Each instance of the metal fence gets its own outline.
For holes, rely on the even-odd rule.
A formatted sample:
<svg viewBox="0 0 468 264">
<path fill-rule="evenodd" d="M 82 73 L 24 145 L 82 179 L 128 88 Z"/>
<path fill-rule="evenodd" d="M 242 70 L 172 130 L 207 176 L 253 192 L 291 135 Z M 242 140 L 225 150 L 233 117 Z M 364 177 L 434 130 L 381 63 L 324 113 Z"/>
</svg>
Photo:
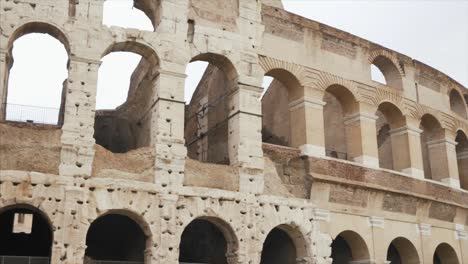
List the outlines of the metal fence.
<svg viewBox="0 0 468 264">
<path fill-rule="evenodd" d="M 47 257 L 39 257 L 21 256 L 0 256 L 0 264 L 50 264 L 49 258 Z"/>
<path fill-rule="evenodd" d="M 8 104 L 10 103 L 4 105 L 4 109 L 6 109 L 6 120 L 11 121 L 23 122 L 43 124 L 50 124 L 54 125 L 58 124 L 59 116 L 60 109 L 47 107 L 33 106 L 14 104 Z"/>
</svg>

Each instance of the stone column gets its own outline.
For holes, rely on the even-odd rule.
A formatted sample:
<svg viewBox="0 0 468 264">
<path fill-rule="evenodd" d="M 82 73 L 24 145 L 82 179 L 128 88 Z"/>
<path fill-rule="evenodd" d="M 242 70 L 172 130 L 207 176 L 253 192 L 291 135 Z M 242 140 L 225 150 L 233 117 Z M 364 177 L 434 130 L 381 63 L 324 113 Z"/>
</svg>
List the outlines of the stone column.
<svg viewBox="0 0 468 264">
<path fill-rule="evenodd" d="M 94 124 L 96 96 L 98 69 L 101 62 L 89 59 L 76 57 L 71 57 L 70 60 L 69 74 L 65 99 L 64 112 L 61 141 L 62 145 L 61 156 L 61 161 L 59 169 L 61 176 L 82 176 L 87 177 L 91 176 L 93 159 L 94 159 L 94 147 L 95 141 L 93 136 L 94 132 Z"/>
<path fill-rule="evenodd" d="M 393 152 L 393 161 L 394 169 L 410 175 L 415 178 L 424 179 L 424 171 L 422 155 L 421 148 L 421 143 L 420 136 L 423 131 L 415 127 L 409 126 L 404 126 L 390 131 L 391 141 Z"/>
<path fill-rule="evenodd" d="M 291 133 L 291 147 L 297 147 L 301 150 L 301 154 L 310 156 L 323 157 L 326 155 L 325 150 L 325 136 L 323 108 L 325 104 L 324 102 L 312 99 L 301 98 L 301 99 L 294 101 L 289 104 Z"/>
<path fill-rule="evenodd" d="M 4 120 L 5 118 L 6 111 L 7 93 L 7 87 L 9 75 L 8 73 L 9 71 L 7 61 L 7 50 L 1 49 L 0 50 L 0 120 Z"/>
<path fill-rule="evenodd" d="M 259 99 L 263 88 L 239 84 L 238 89 L 231 94 L 229 100 L 229 105 L 230 109 L 228 125 L 228 139 L 229 157 L 231 165 L 239 167 L 239 191 L 244 192 L 258 194 L 263 192 L 264 183 L 263 174 L 264 165 L 262 145 L 262 138 L 261 131 L 262 127 L 261 104 Z"/>
<path fill-rule="evenodd" d="M 430 224 L 418 223 L 420 224 L 416 224 L 416 229 L 420 237 L 421 245 L 424 249 L 424 245 L 430 245 L 432 240 L 435 239 L 431 237 L 432 230 L 432 226 Z M 420 251 L 424 254 L 421 256 L 422 262 L 423 263 L 432 263 L 434 252 L 423 250 Z"/>
<path fill-rule="evenodd" d="M 432 174 L 433 180 L 440 181 L 452 187 L 456 188 L 460 188 L 460 181 L 458 173 L 458 169 L 456 149 L 456 142 L 452 140 L 450 136 L 446 132 L 444 138 L 434 140 L 427 142 L 428 147 L 429 151 L 430 163 Z"/>
<path fill-rule="evenodd" d="M 461 152 L 460 151 L 457 155 L 458 165 L 459 173 L 460 185 L 462 189 L 468 190 L 468 150 L 465 151 Z"/>
<path fill-rule="evenodd" d="M 345 117 L 346 140 L 348 155 L 349 155 L 348 159 L 366 165 L 366 166 L 378 168 L 379 167 L 378 152 L 377 137 L 376 124 L 377 116 L 363 112 L 360 112 L 352 114 Z"/>
<path fill-rule="evenodd" d="M 178 72 L 161 70 L 157 81 L 156 82 L 155 93 L 156 93 L 152 109 L 149 110 L 151 135 L 150 144 L 156 148 L 155 173 L 155 183 L 164 188 L 169 186 L 172 188 L 182 187 L 183 183 L 185 160 L 187 153 L 184 140 L 184 114 L 185 104 L 183 99 L 184 85 L 186 74 Z"/>
<path fill-rule="evenodd" d="M 367 220 L 372 233 L 373 248 L 373 252 L 374 253 L 370 252 L 371 255 L 374 255 L 374 259 L 372 263 L 382 264 L 387 263 L 387 255 L 388 245 L 384 245 L 381 241 L 385 236 L 385 220 L 383 217 L 369 216 Z"/>
</svg>

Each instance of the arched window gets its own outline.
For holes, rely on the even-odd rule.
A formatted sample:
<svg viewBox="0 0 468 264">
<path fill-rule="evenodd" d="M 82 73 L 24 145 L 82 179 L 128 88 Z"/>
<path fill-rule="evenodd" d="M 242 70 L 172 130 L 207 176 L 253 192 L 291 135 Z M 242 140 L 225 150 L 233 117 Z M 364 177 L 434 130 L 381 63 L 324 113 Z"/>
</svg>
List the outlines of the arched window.
<svg viewBox="0 0 468 264">
<path fill-rule="evenodd" d="M 395 64 L 391 60 L 384 56 L 380 55 L 373 60 L 372 65 L 376 67 L 371 67 L 371 72 L 372 80 L 379 81 L 377 82 L 383 83 L 390 87 L 400 90 L 404 89 L 403 88 L 402 77 L 399 70 Z M 383 75 L 383 80 L 382 81 L 382 76 Z"/>
<path fill-rule="evenodd" d="M 357 111 L 357 103 L 352 93 L 344 87 L 339 85 L 332 85 L 326 89 L 326 90 L 323 100 L 326 103 L 323 110 L 324 115 L 325 145 L 327 156 L 345 160 L 352 160 L 353 157 L 349 156 L 348 149 L 350 143 L 347 137 L 349 132 L 347 131 L 346 118 Z"/>
<path fill-rule="evenodd" d="M 151 48 L 141 44 L 129 42 L 114 44 L 105 54 L 98 76 L 98 80 L 94 136 L 97 144 L 115 153 L 124 153 L 130 150 L 150 146 L 150 133 L 151 129 L 150 118 L 152 113 L 154 89 L 159 69 L 159 61 L 157 56 Z"/>
<path fill-rule="evenodd" d="M 388 248 L 387 253 L 387 260 L 389 263 L 404 264 L 419 264 L 420 262 L 417 250 L 411 242 L 405 238 L 399 237 L 392 241 Z"/>
<path fill-rule="evenodd" d="M 467 136 L 463 131 L 459 130 L 457 133 L 456 140 L 457 143 L 456 148 L 457 157 L 459 173 L 460 184 L 462 189 L 468 190 L 468 140 Z"/>
<path fill-rule="evenodd" d="M 160 16 L 160 4 L 158 0 L 154 1 L 150 0 L 105 0 L 103 8 L 104 11 L 103 16 L 103 24 L 109 26 L 115 26 L 127 28 L 132 28 L 149 31 L 154 31 L 157 24 L 159 24 Z"/>
<path fill-rule="evenodd" d="M 431 115 L 424 115 L 421 120 L 420 129 L 422 130 L 421 139 L 421 143 L 423 160 L 424 174 L 426 179 L 435 179 L 435 175 L 433 175 L 433 169 L 432 167 L 438 164 L 437 159 L 437 154 L 433 150 L 431 151 L 430 145 L 443 137 L 442 128 L 439 122 L 436 118 Z"/>
<path fill-rule="evenodd" d="M 395 138 L 391 136 L 392 131 L 399 128 L 405 126 L 405 119 L 401 111 L 394 105 L 387 102 L 385 102 L 379 105 L 376 115 L 378 118 L 376 123 L 377 129 L 377 139 L 379 154 L 379 167 L 393 170 L 400 169 L 398 165 L 398 155 L 408 155 L 405 153 L 399 153 L 407 150 L 400 147 L 401 142 L 398 142 Z"/>
<path fill-rule="evenodd" d="M 451 110 L 459 115 L 463 118 L 468 118 L 467 113 L 467 107 L 461 95 L 457 90 L 453 89 L 452 89 L 449 95 L 450 105 Z"/>
<path fill-rule="evenodd" d="M 303 259 L 309 257 L 308 247 L 303 236 L 296 228 L 286 225 L 279 225 L 271 230 L 264 241 L 261 257 L 261 264 L 295 264 L 299 259 Z"/>
<path fill-rule="evenodd" d="M 211 218 L 200 218 L 192 221 L 183 231 L 179 248 L 179 263 L 217 263 L 221 264 L 236 263 L 233 261 L 228 261 L 228 258 L 235 256 L 238 249 L 237 240 L 231 228 L 222 220 Z"/>
<path fill-rule="evenodd" d="M 6 74 L 8 80 L 6 89 L 7 93 L 2 104 L 1 109 L 5 109 L 5 119 L 12 121 L 45 124 L 61 125 L 63 122 L 63 112 L 66 84 L 66 80 L 68 76 L 68 55 L 69 47 L 65 36 L 54 26 L 42 23 L 30 23 L 24 25 L 17 30 L 10 41 L 9 46 L 9 53 L 7 56 L 7 69 L 11 69 Z M 47 61 L 47 67 L 44 67 L 44 61 Z"/>
<path fill-rule="evenodd" d="M 86 242 L 85 263 L 95 263 L 92 261 L 103 261 L 104 264 L 107 261 L 120 261 L 131 262 L 132 264 L 145 263 L 145 248 L 152 246 L 148 241 L 147 236 L 141 226 L 131 218 L 125 215 L 111 213 L 100 217 L 92 223 L 87 233 Z"/>
<path fill-rule="evenodd" d="M 7 263 L 25 263 L 32 263 L 45 264 L 49 263 L 51 255 L 53 238 L 53 233 L 50 221 L 39 211 L 31 206 L 21 205 L 17 205 L 0 209 L 0 259 L 3 259 Z"/>
<path fill-rule="evenodd" d="M 262 140 L 267 143 L 285 146 L 296 147 L 305 143 L 297 138 L 304 134 L 303 130 L 298 131 L 301 124 L 304 124 L 305 120 L 295 113 L 292 109 L 291 103 L 303 97 L 303 88 L 296 77 L 288 71 L 283 69 L 273 69 L 265 74 L 264 83 L 269 84 L 262 98 L 262 111 L 263 115 L 262 124 Z"/>
<path fill-rule="evenodd" d="M 362 237 L 358 234 L 352 231 L 344 231 L 337 236 L 333 242 L 331 246 L 332 248 L 332 252 L 331 256 L 333 260 L 333 264 L 349 263 L 354 262 L 365 261 L 370 259 L 369 252 L 366 244 Z"/>
<path fill-rule="evenodd" d="M 453 248 L 449 244 L 443 243 L 437 247 L 433 257 L 433 264 L 458 264 L 460 263 L 458 259 L 457 254 Z"/>
<path fill-rule="evenodd" d="M 202 54 L 192 58 L 192 63 L 189 67 L 201 72 L 206 66 L 206 69 L 201 78 L 195 74 L 189 74 L 186 83 L 186 99 L 190 98 L 190 102 L 186 105 L 185 118 L 185 139 L 189 157 L 203 162 L 230 165 L 229 143 L 229 119 L 231 112 L 229 106 L 233 92 L 237 89 L 237 73 L 232 63 L 225 56 L 214 54 Z M 200 79 L 196 87 L 189 83 L 189 81 Z"/>
</svg>

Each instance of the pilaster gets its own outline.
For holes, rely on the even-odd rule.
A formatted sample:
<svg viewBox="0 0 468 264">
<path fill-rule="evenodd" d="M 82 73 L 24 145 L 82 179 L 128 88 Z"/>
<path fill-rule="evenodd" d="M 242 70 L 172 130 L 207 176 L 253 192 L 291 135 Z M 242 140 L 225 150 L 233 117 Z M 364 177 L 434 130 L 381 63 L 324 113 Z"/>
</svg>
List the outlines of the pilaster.
<svg viewBox="0 0 468 264">
<path fill-rule="evenodd" d="M 433 180 L 436 180 L 455 188 L 460 188 L 460 180 L 458 174 L 458 167 L 457 160 L 456 147 L 457 143 L 450 138 L 446 132 L 445 137 L 441 139 L 438 139 L 427 142 L 430 159 L 430 163 L 432 174 Z"/>
<path fill-rule="evenodd" d="M 468 190 L 468 150 L 465 151 L 461 152 L 460 151 L 457 155 L 458 165 L 459 173 L 460 185 L 462 189 Z"/>
<path fill-rule="evenodd" d="M 301 154 L 310 156 L 323 157 L 325 156 L 325 138 L 323 108 L 326 102 L 311 99 L 301 98 L 295 101 L 294 101 L 289 104 L 291 131 L 291 135 L 292 147 L 297 147 L 301 150 Z"/>
<path fill-rule="evenodd" d="M 98 69 L 101 62 L 88 59 L 76 57 L 70 57 L 69 76 L 65 98 L 64 109 L 64 120 L 61 139 L 62 146 L 60 168 L 59 166 L 60 175 L 69 176 L 76 176 L 91 177 L 92 165 L 94 157 L 94 147 L 95 141 L 93 136 L 94 132 L 94 124 L 96 96 Z"/>
<path fill-rule="evenodd" d="M 378 152 L 377 137 L 376 124 L 377 116 L 363 112 L 358 112 L 345 117 L 345 126 L 347 139 L 346 141 L 349 158 L 351 160 L 365 165 L 370 167 L 379 168 Z"/>
<path fill-rule="evenodd" d="M 9 72 L 7 58 L 8 55 L 7 50 L 1 49 L 0 50 L 0 120 L 4 120 L 5 118 L 6 113 L 7 93 L 7 87 L 9 75 Z"/>
<path fill-rule="evenodd" d="M 394 169 L 410 175 L 415 178 L 420 179 L 424 179 L 424 173 L 422 157 L 420 136 L 423 131 L 415 127 L 409 126 L 404 126 L 390 131 L 391 141 L 393 152 L 393 157 Z"/>
</svg>

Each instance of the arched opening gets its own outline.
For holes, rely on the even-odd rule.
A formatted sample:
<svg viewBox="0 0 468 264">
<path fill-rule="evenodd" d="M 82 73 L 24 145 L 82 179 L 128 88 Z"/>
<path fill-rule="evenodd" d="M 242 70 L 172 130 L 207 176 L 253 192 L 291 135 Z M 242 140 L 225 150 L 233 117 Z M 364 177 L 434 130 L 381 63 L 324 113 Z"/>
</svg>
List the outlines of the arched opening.
<svg viewBox="0 0 468 264">
<path fill-rule="evenodd" d="M 129 42 L 116 44 L 106 52 L 98 75 L 98 81 L 94 130 L 94 137 L 97 144 L 114 153 L 124 153 L 134 149 L 149 146 L 151 141 L 151 119 L 153 104 L 154 91 L 159 75 L 159 62 L 156 54 L 152 49 L 142 44 Z"/>
<path fill-rule="evenodd" d="M 351 92 L 343 86 L 337 85 L 332 85 L 326 89 L 326 90 L 323 100 L 326 103 L 323 110 L 324 112 L 324 121 L 325 141 L 326 155 L 330 157 L 346 160 L 351 160 L 351 158 L 348 154 L 348 141 L 345 121 L 347 116 L 357 112 L 357 102 Z"/>
<path fill-rule="evenodd" d="M 387 83 L 385 79 L 385 77 L 379 68 L 373 64 L 371 66 L 371 79 L 374 81 L 378 82 L 382 84 L 387 85 Z"/>
<path fill-rule="evenodd" d="M 272 79 L 262 98 L 262 141 L 267 143 L 285 146 L 298 147 L 299 144 L 297 138 L 301 136 L 304 132 L 303 130 L 295 129 L 295 127 L 305 127 L 303 123 L 305 122 L 304 117 L 296 114 L 292 110 L 293 106 L 290 104 L 303 97 L 303 89 L 296 77 L 291 73 L 283 69 L 273 69 L 266 73 L 264 82 L 268 82 L 268 78 Z"/>
<path fill-rule="evenodd" d="M 463 118 L 468 118 L 467 111 L 467 107 L 461 95 L 457 90 L 453 89 L 452 89 L 449 95 L 450 105 L 451 110 L 459 115 Z"/>
<path fill-rule="evenodd" d="M 193 95 L 185 98 L 191 98 L 189 103 L 185 106 L 185 141 L 188 152 L 188 156 L 192 159 L 207 163 L 226 164 L 230 164 L 229 145 L 229 119 L 232 112 L 230 108 L 231 98 L 233 94 L 237 89 L 237 85 L 238 75 L 232 63 L 224 56 L 210 53 L 196 56 L 192 59 L 192 63 L 199 62 L 206 62 L 209 64 L 197 64 L 201 71 L 206 67 L 204 73 L 195 89 L 190 88 L 190 84 L 186 82 L 186 94 L 190 94 L 193 89 Z M 187 81 L 193 80 L 197 78 L 189 74 Z"/>
<path fill-rule="evenodd" d="M 5 120 L 38 124 L 62 125 L 65 99 L 66 81 L 68 77 L 68 61 L 69 47 L 67 39 L 59 29 L 49 24 L 36 22 L 26 24 L 16 30 L 9 42 L 8 51 L 6 62 L 5 92 L 0 110 Z M 47 67 L 44 67 L 44 61 L 47 61 Z"/>
<path fill-rule="evenodd" d="M 391 131 L 405 126 L 405 119 L 401 111 L 394 105 L 388 102 L 384 102 L 379 105 L 376 115 L 378 118 L 376 122 L 377 140 L 378 145 L 379 163 L 379 167 L 382 168 L 394 170 L 397 168 L 396 163 L 399 155 L 406 155 L 399 153 L 394 153 L 394 152 L 406 151 L 405 147 L 399 145 L 394 137 L 392 140 Z"/>
<path fill-rule="evenodd" d="M 286 225 L 279 225 L 271 230 L 264 242 L 261 257 L 261 264 L 295 264 L 300 259 L 306 259 L 309 257 L 308 246 L 302 234 L 294 227 Z"/>
<path fill-rule="evenodd" d="M 50 221 L 38 210 L 30 206 L 22 205 L 16 205 L 0 209 L 0 258 L 5 264 L 24 263 L 48 264 L 50 260 L 53 240 L 53 233 Z"/>
<path fill-rule="evenodd" d="M 132 264 L 145 263 L 145 250 L 148 244 L 148 238 L 141 226 L 130 217 L 122 214 L 110 213 L 97 218 L 91 225 L 87 233 L 86 240 L 86 246 L 84 264 L 91 264 L 97 261 L 120 261 L 131 262 Z"/>
<path fill-rule="evenodd" d="M 456 146 L 456 150 L 458 165 L 459 173 L 460 185 L 462 189 L 468 190 L 468 140 L 467 136 L 463 131 L 459 130 L 457 133 L 456 140 L 457 144 Z"/>
<path fill-rule="evenodd" d="M 459 261 L 457 255 L 455 251 L 450 245 L 446 243 L 442 243 L 437 247 L 435 253 L 434 251 L 433 262 L 435 264 L 459 264 Z"/>
<path fill-rule="evenodd" d="M 400 90 L 404 90 L 403 89 L 402 77 L 399 70 L 395 64 L 391 60 L 384 56 L 380 55 L 375 58 L 372 63 L 382 74 L 385 80 L 384 83 L 379 76 L 378 72 L 374 69 L 373 71 L 371 68 L 371 76 L 376 77 L 377 81 L 385 84 L 390 87 Z"/>
<path fill-rule="evenodd" d="M 218 219 L 210 218 L 199 218 L 192 221 L 183 231 L 179 248 L 179 263 L 196 263 L 221 264 L 234 263 L 234 262 L 228 260 L 235 256 L 238 249 L 237 240 L 231 228 L 224 222 Z"/>
<path fill-rule="evenodd" d="M 392 264 L 419 264 L 420 262 L 417 250 L 411 242 L 405 238 L 400 237 L 393 240 L 389 246 L 387 252 L 387 260 Z"/>
<path fill-rule="evenodd" d="M 331 256 L 333 260 L 332 264 L 352 263 L 350 262 L 356 261 L 356 262 L 368 260 L 370 259 L 369 252 L 366 244 L 362 237 L 358 234 L 352 231 L 344 231 L 337 236 L 333 242 L 331 246 L 332 252 Z"/>
<path fill-rule="evenodd" d="M 132 28 L 149 31 L 155 31 L 156 26 L 160 23 L 160 0 L 106 0 L 103 5 L 103 24 L 107 26 L 115 26 L 127 28 Z"/>
<path fill-rule="evenodd" d="M 442 128 L 438 120 L 431 115 L 427 114 L 422 117 L 420 127 L 422 131 L 421 136 L 421 142 L 423 161 L 424 174 L 426 179 L 435 179 L 435 178 L 432 172 L 434 168 L 431 168 L 437 164 L 437 154 L 431 149 L 431 145 L 435 143 L 439 140 L 443 138 Z"/>
</svg>

